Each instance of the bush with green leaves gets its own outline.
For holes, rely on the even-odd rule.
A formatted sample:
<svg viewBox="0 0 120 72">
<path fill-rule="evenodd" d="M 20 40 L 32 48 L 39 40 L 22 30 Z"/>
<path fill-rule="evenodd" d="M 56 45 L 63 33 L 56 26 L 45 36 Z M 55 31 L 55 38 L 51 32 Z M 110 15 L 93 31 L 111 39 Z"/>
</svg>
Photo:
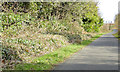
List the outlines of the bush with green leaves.
<svg viewBox="0 0 120 72">
<path fill-rule="evenodd" d="M 28 62 L 32 61 L 28 58 L 31 57 L 35 57 L 39 56 L 44 55 L 57 49 L 63 46 L 69 45 L 70 44 L 69 42 L 73 43 L 77 43 L 80 44 L 82 40 L 86 40 L 87 38 L 92 36 L 88 33 L 86 32 L 99 32 L 100 28 L 103 24 L 103 20 L 98 14 L 98 10 L 97 3 L 95 2 L 3 2 L 2 5 L 1 9 L 2 11 L 0 14 L 1 18 L 0 22 L 0 27 L 2 34 L 2 40 L 4 48 L 7 51 L 9 49 L 11 50 L 7 52 L 13 51 L 17 52 L 18 57 L 24 61 L 22 62 Z M 3 51 L 3 56 L 5 59 L 5 54 Z M 15 54 L 10 54 L 13 55 Z"/>
</svg>

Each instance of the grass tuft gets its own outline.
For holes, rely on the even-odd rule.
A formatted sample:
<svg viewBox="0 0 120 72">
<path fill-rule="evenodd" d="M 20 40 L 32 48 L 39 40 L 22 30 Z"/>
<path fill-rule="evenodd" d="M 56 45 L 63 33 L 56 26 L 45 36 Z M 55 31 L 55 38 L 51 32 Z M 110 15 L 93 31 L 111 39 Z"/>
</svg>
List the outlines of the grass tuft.
<svg viewBox="0 0 120 72">
<path fill-rule="evenodd" d="M 120 35 L 118 35 L 118 32 L 112 35 L 114 36 L 120 40 Z"/>
</svg>

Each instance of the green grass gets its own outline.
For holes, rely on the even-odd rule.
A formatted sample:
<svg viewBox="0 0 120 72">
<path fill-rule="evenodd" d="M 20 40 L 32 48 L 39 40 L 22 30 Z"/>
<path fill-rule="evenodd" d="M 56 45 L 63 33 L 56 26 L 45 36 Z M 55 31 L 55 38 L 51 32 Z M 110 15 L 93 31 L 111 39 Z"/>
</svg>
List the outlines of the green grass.
<svg viewBox="0 0 120 72">
<path fill-rule="evenodd" d="M 89 40 L 86 40 L 82 42 L 82 43 L 78 45 L 79 44 L 74 44 L 64 47 L 60 48 L 55 51 L 40 57 L 34 59 L 32 63 L 28 63 L 20 64 L 16 65 L 15 69 L 18 70 L 50 70 L 56 65 L 60 63 L 65 61 L 65 59 L 69 58 L 71 55 L 77 52 L 89 44 L 96 39 L 102 35 L 104 34 L 99 34 Z"/>
<path fill-rule="evenodd" d="M 118 34 L 118 32 L 112 35 L 114 36 L 120 40 L 120 36 Z"/>
</svg>

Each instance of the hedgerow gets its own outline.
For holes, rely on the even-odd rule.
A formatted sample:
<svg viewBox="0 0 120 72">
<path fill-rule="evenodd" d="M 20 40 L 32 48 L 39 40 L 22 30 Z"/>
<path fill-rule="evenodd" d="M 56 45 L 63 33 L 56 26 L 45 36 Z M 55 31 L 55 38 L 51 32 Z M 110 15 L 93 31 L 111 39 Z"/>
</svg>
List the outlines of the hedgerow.
<svg viewBox="0 0 120 72">
<path fill-rule="evenodd" d="M 2 3 L 2 9 L 0 14 L 1 18 L 0 22 L 0 27 L 2 35 L 1 34 L 2 38 L 1 39 L 3 44 L 2 45 L 2 56 L 3 68 L 13 68 L 15 62 L 31 62 L 31 58 L 32 58 L 44 55 L 48 53 L 52 52 L 61 47 L 64 46 L 74 43 L 81 44 L 82 40 L 85 40 L 90 38 L 94 34 L 90 34 L 90 32 L 94 33 L 95 32 L 99 32 L 100 30 L 100 28 L 103 24 L 103 20 L 98 14 L 98 10 L 97 3 L 93 2 L 6 2 Z M 12 63 L 9 64 L 10 60 Z"/>
</svg>

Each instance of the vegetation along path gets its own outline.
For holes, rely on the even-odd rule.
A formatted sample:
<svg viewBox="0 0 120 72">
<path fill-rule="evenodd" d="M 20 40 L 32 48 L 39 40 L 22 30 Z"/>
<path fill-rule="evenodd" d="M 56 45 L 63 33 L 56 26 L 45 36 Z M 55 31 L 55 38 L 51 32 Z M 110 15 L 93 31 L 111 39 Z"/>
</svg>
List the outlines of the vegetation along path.
<svg viewBox="0 0 120 72">
<path fill-rule="evenodd" d="M 118 39 L 113 36 L 112 34 L 116 33 L 117 31 L 118 30 L 113 30 L 113 32 L 106 34 L 102 36 L 93 42 L 89 45 L 84 48 L 82 48 L 84 49 L 75 54 L 70 58 L 63 63 L 62 63 L 54 68 L 54 70 L 118 70 Z"/>
</svg>

